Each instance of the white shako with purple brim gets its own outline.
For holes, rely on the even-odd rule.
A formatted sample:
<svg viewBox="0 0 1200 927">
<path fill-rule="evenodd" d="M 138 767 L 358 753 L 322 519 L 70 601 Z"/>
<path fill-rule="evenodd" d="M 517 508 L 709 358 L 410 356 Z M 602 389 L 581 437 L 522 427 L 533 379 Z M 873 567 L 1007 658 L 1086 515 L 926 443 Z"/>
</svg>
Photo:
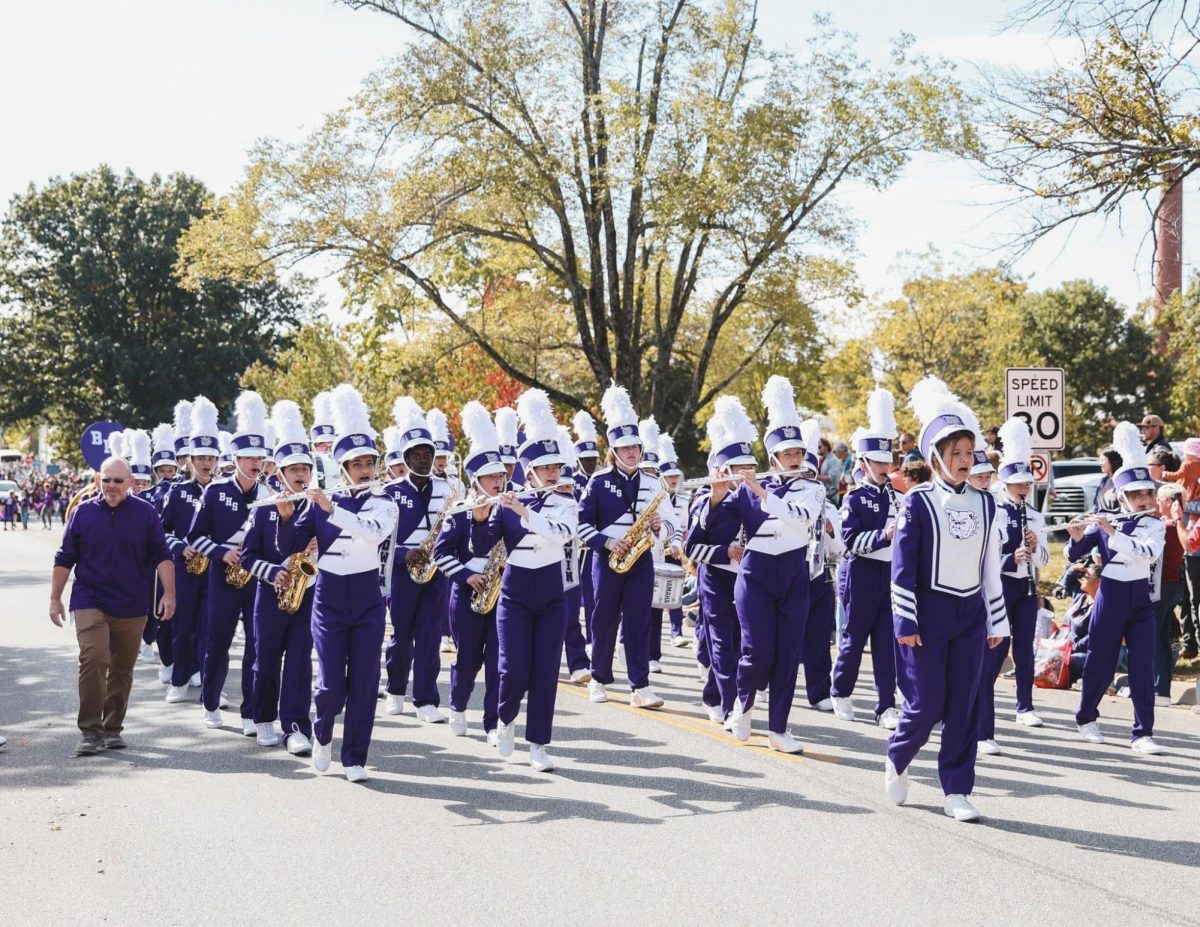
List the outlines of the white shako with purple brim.
<svg viewBox="0 0 1200 927">
<path fill-rule="evenodd" d="M 684 532 L 687 526 L 688 510 L 688 501 L 685 493 L 681 491 L 668 493 L 660 512 L 668 532 L 668 538 L 671 545 L 682 548 Z M 679 466 L 673 439 L 669 434 L 660 434 L 657 443 L 659 458 L 659 475 L 664 481 L 663 487 L 666 488 L 665 479 L 672 476 L 684 476 Z M 662 552 L 660 545 L 657 549 Z"/>
<path fill-rule="evenodd" d="M 575 487 L 574 475 L 578 462 L 569 430 L 563 425 L 559 424 L 557 428 L 557 440 L 560 452 L 563 458 L 563 464 L 558 482 L 560 486 L 565 486 Z"/>
<path fill-rule="evenodd" d="M 430 408 L 426 413 L 426 419 L 433 438 L 435 450 L 435 456 L 451 457 L 455 449 L 455 444 L 449 429 L 447 417 L 444 412 L 436 408 Z"/>
<path fill-rule="evenodd" d="M 265 404 L 260 394 L 254 391 L 247 390 L 240 394 L 235 403 L 235 413 L 236 429 L 230 440 L 230 449 L 234 458 L 241 457 L 267 458 L 269 454 L 266 438 L 267 415 Z"/>
<path fill-rule="evenodd" d="M 1146 452 L 1142 444 L 1137 427 L 1130 422 L 1122 421 L 1115 426 L 1113 436 L 1113 447 L 1122 458 L 1122 466 L 1113 474 L 1113 483 L 1123 502 L 1126 493 L 1142 490 L 1156 490 L 1156 485 L 1148 469 Z"/>
<path fill-rule="evenodd" d="M 643 455 L 639 467 L 644 470 L 658 472 L 660 462 L 659 449 L 660 429 L 653 415 L 640 421 L 638 427 L 643 445 Z"/>
<path fill-rule="evenodd" d="M 392 408 L 393 420 L 399 431 L 401 462 L 405 453 L 419 446 L 428 446 L 432 452 L 436 452 L 436 447 L 432 431 L 425 415 L 414 398 L 408 395 L 397 397 Z"/>
<path fill-rule="evenodd" d="M 499 447 L 503 462 L 514 466 L 517 462 L 517 451 L 519 423 L 517 411 L 510 407 L 502 407 L 494 411 L 494 421 L 500 444 Z"/>
<path fill-rule="evenodd" d="M 309 437 L 303 423 L 301 408 L 292 400 L 279 400 L 272 407 L 271 416 L 275 434 L 276 444 L 273 450 L 275 465 L 281 472 L 285 467 L 295 464 L 314 465 L 314 459 L 308 441 Z"/>
<path fill-rule="evenodd" d="M 126 442 L 132 474 L 135 480 L 141 480 L 148 483 L 153 482 L 153 473 L 151 463 L 151 442 L 149 434 L 145 431 L 140 429 L 131 429 L 126 431 Z"/>
<path fill-rule="evenodd" d="M 709 471 L 723 471 L 732 466 L 758 466 L 754 453 L 754 445 L 758 438 L 757 430 L 747 414 L 740 400 L 736 396 L 726 395 L 718 398 L 714 407 L 714 412 L 706 425 L 711 448 L 708 460 Z"/>
<path fill-rule="evenodd" d="M 815 417 L 806 419 L 800 425 L 802 439 L 805 449 L 804 459 L 800 468 L 815 478 L 819 474 L 820 464 L 817 452 L 821 437 L 821 429 L 819 421 Z"/>
<path fill-rule="evenodd" d="M 383 438 L 386 451 L 384 459 L 385 466 L 404 465 L 402 449 L 401 430 L 393 424 L 384 428 Z"/>
<path fill-rule="evenodd" d="M 333 415 L 331 391 L 321 391 L 313 399 L 312 404 L 313 418 L 310 436 L 312 445 L 333 442 L 335 437 L 335 427 L 333 423 Z"/>
<path fill-rule="evenodd" d="M 544 390 L 532 388 L 522 393 L 517 402 L 517 413 L 520 423 L 524 426 L 525 442 L 518 450 L 517 457 L 527 477 L 532 475 L 533 469 L 541 466 L 566 464 L 559 446 L 558 424 L 554 417 L 549 399 Z"/>
<path fill-rule="evenodd" d="M 525 503 L 533 511 L 521 519 L 521 525 L 528 530 L 509 551 L 507 560 L 508 566 L 534 570 L 556 564 L 559 568 L 563 584 L 578 582 L 573 562 L 569 570 L 564 562 L 573 552 L 569 546 L 575 535 L 576 503 L 573 495 L 548 491 L 533 498 L 525 497 Z M 518 451 L 518 459 L 532 490 L 539 477 L 535 472 L 538 467 L 554 465 L 563 466 L 566 462 L 560 443 L 560 427 L 554 416 L 550 401 L 544 389 L 530 388 L 517 398 L 516 410 L 526 438 Z M 503 620 L 503 604 L 498 614 L 498 622 Z M 562 526 L 562 531 L 551 530 L 553 525 Z M 560 648 L 562 638 L 560 629 L 558 639 Z M 512 517 L 501 513 L 502 519 Z"/>
<path fill-rule="evenodd" d="M 489 412 L 480 402 L 473 400 L 465 404 L 460 415 L 464 436 L 469 446 L 469 452 L 465 458 L 463 466 L 469 480 L 473 482 L 482 476 L 505 474 L 506 470 L 500 451 L 500 442 L 498 434 Z"/>
<path fill-rule="evenodd" d="M 595 422 L 591 414 L 584 410 L 578 410 L 573 417 L 572 422 L 576 438 L 574 445 L 574 453 L 577 458 L 591 457 L 596 459 L 600 456 L 597 438 L 597 431 Z"/>
<path fill-rule="evenodd" d="M 972 411 L 964 405 L 964 419 L 975 435 L 975 444 L 973 452 L 973 464 L 970 472 L 972 476 L 998 472 L 987 455 L 987 445 L 982 433 L 982 429 L 977 419 Z"/>
<path fill-rule="evenodd" d="M 659 468 L 660 476 L 664 478 L 672 476 L 684 476 L 679 464 L 673 438 L 668 434 L 660 434 L 658 442 L 659 462 Z"/>
<path fill-rule="evenodd" d="M 606 390 L 601 401 L 601 407 L 606 429 L 606 436 L 610 449 L 639 445 L 643 443 L 639 432 L 637 416 L 626 389 L 613 382 Z"/>
<path fill-rule="evenodd" d="M 201 456 L 219 457 L 221 449 L 220 444 L 220 433 L 218 427 L 218 413 L 214 404 L 205 396 L 198 396 L 192 403 L 192 419 L 189 440 L 189 452 L 192 457 Z"/>
<path fill-rule="evenodd" d="M 235 467 L 232 443 L 232 433 L 221 429 L 218 434 L 220 453 L 218 463 L 218 467 L 223 471 Z"/>
<path fill-rule="evenodd" d="M 856 458 L 881 463 L 892 464 L 895 446 L 894 442 L 898 433 L 895 416 L 895 402 L 893 394 L 884 388 L 876 387 L 867 397 L 867 427 L 856 430 L 850 440 Z"/>
<path fill-rule="evenodd" d="M 152 440 L 152 448 L 151 465 L 152 471 L 163 465 L 177 466 L 177 461 L 175 453 L 175 433 L 171 424 L 161 423 L 153 429 Z"/>
<path fill-rule="evenodd" d="M 329 395 L 334 429 L 333 457 L 338 466 L 343 469 L 352 460 L 365 456 L 379 457 L 375 440 L 377 433 L 370 422 L 367 409 L 360 393 L 352 385 L 343 383 L 334 388 Z"/>
<path fill-rule="evenodd" d="M 793 387 L 788 379 L 779 375 L 772 375 L 765 384 L 762 394 L 762 400 L 768 412 L 768 423 L 763 442 L 769 458 L 773 458 L 780 452 L 794 448 L 805 449 L 801 428 L 801 418 L 795 404 Z"/>
<path fill-rule="evenodd" d="M 190 439 L 192 430 L 193 414 L 193 402 L 182 400 L 176 403 L 173 414 L 174 452 L 176 457 L 190 455 Z"/>
<path fill-rule="evenodd" d="M 273 422 L 268 418 L 264 426 L 264 445 L 267 458 L 273 459 L 274 450 L 277 439 L 277 434 Z"/>
<path fill-rule="evenodd" d="M 1002 451 L 998 477 L 1002 483 L 1031 483 L 1035 481 L 1031 463 L 1032 458 L 1031 435 L 1028 427 L 1022 419 L 1013 416 L 999 428 L 999 437 L 1002 447 Z"/>
</svg>

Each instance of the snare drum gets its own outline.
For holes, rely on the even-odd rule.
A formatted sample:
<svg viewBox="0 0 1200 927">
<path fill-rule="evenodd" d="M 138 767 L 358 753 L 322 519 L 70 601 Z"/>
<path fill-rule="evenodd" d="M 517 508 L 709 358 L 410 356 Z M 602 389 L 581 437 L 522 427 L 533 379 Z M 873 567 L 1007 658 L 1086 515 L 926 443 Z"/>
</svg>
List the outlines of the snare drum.
<svg viewBox="0 0 1200 927">
<path fill-rule="evenodd" d="M 655 563 L 654 571 L 655 580 L 651 607 L 668 610 L 682 607 L 683 589 L 685 574 L 684 568 L 676 563 Z"/>
</svg>

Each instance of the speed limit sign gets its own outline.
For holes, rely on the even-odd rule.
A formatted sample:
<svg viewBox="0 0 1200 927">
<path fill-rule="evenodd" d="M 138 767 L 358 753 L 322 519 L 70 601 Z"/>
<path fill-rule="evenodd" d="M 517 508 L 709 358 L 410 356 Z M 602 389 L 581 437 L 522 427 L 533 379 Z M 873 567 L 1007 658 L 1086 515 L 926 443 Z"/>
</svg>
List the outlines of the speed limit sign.
<svg viewBox="0 0 1200 927">
<path fill-rule="evenodd" d="M 1007 368 L 1005 377 L 1006 387 L 1006 417 L 1022 418 L 1030 428 L 1032 448 L 1036 450 L 1062 450 L 1065 445 L 1065 377 L 1062 368 Z"/>
</svg>

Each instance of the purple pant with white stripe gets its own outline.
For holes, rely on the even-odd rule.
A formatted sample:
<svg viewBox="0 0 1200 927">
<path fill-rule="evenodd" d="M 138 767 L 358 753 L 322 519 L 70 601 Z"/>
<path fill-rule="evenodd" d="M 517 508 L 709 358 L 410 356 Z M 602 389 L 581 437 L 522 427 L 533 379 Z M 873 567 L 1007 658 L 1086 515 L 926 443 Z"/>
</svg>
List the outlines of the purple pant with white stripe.
<svg viewBox="0 0 1200 927">
<path fill-rule="evenodd" d="M 809 610 L 806 624 L 803 647 L 803 659 L 806 696 L 809 704 L 814 706 L 829 697 L 831 692 L 831 672 L 833 664 L 831 653 L 831 643 L 835 620 L 835 584 L 827 574 L 823 574 L 811 582 Z"/>
<path fill-rule="evenodd" d="M 506 724 L 512 724 L 519 713 L 522 700 L 527 695 L 525 737 L 529 743 L 545 746 L 551 741 L 559 672 L 566 628 L 566 600 L 562 589 L 560 564 L 531 569 L 509 566 L 505 569 L 497 611 L 497 627 L 499 647 L 499 718 Z"/>
<path fill-rule="evenodd" d="M 398 562 L 393 571 L 390 600 L 392 635 L 387 644 L 385 655 L 388 694 L 407 695 L 411 670 L 413 704 L 417 707 L 441 704 L 436 680 L 441 669 L 440 646 L 443 617 L 448 613 L 447 580 L 439 571 L 428 583 L 418 584 L 412 581 L 406 567 Z M 398 560 L 404 555 L 404 550 L 396 550 Z"/>
<path fill-rule="evenodd" d="M 225 579 L 225 564 L 212 560 L 208 572 L 208 616 L 206 652 L 204 658 L 202 684 L 203 703 L 206 710 L 213 711 L 219 709 L 220 695 L 228 674 L 229 666 L 229 653 L 238 622 L 242 622 L 245 639 L 241 670 L 241 694 L 240 716 L 245 719 L 252 719 L 254 711 L 253 670 L 256 646 L 253 616 L 255 599 L 259 582 L 252 578 L 241 590 L 230 586 Z"/>
<path fill-rule="evenodd" d="M 986 650 L 981 678 L 978 740 L 989 740 L 995 737 L 995 683 L 1011 647 L 1016 679 L 1016 712 L 1032 711 L 1033 665 L 1033 640 L 1036 628 L 1038 599 L 1028 593 L 1028 580 L 1002 576 L 1005 604 L 1010 625 L 1011 639 L 1005 639 L 999 646 Z"/>
<path fill-rule="evenodd" d="M 840 635 L 838 656 L 834 667 L 832 693 L 838 697 L 852 697 L 859 673 L 864 649 L 868 641 L 871 645 L 872 663 L 877 699 L 874 711 L 877 718 L 883 711 L 895 707 L 896 672 L 893 619 L 890 601 L 890 562 L 858 556 L 849 560 L 843 601 L 846 609 L 846 623 Z"/>
<path fill-rule="evenodd" d="M 254 614 L 256 652 L 254 664 L 254 699 L 253 720 L 257 723 L 274 722 L 278 717 L 285 736 L 296 731 L 311 739 L 312 727 L 309 713 L 312 696 L 312 659 L 313 643 L 311 623 L 313 596 L 312 590 L 306 593 L 298 610 L 290 614 L 280 610 L 274 589 L 264 586 L 256 600 Z"/>
<path fill-rule="evenodd" d="M 732 709 L 738 693 L 737 676 L 741 644 L 741 632 L 734 598 L 737 573 L 702 563 L 698 570 L 698 591 L 710 668 L 709 681 L 705 688 L 703 700 L 706 705 L 720 705 L 726 717 Z"/>
<path fill-rule="evenodd" d="M 488 733 L 497 726 L 499 689 L 498 652 L 498 640 L 495 609 L 484 615 L 475 612 L 470 604 L 473 589 L 452 582 L 449 595 L 452 625 L 457 651 L 450 669 L 450 708 L 455 711 L 466 711 L 480 670 L 484 671 L 485 690 L 483 702 L 483 727 Z"/>
<path fill-rule="evenodd" d="M 579 670 L 587 670 L 590 664 L 583 632 L 580 623 L 580 613 L 584 587 L 578 584 L 565 591 L 567 617 L 564 648 L 569 671 L 573 673 Z"/>
<path fill-rule="evenodd" d="M 1117 668 L 1122 640 L 1126 645 L 1129 684 L 1134 711 L 1132 739 L 1152 735 L 1154 724 L 1154 684 L 1153 665 L 1155 644 L 1156 620 L 1154 605 L 1150 600 L 1147 580 L 1122 581 L 1102 576 L 1096 598 L 1089 631 L 1087 653 L 1083 671 L 1081 699 L 1075 719 L 1079 725 L 1098 720 L 1098 707 Z"/>
<path fill-rule="evenodd" d="M 922 645 L 897 647 L 898 668 L 905 701 L 898 726 L 889 739 L 887 754 L 898 772 L 905 771 L 939 722 L 943 723 L 938 758 L 939 777 L 944 793 L 969 795 L 974 787 L 978 721 L 978 695 L 988 621 L 982 591 L 963 598 L 926 589 L 917 592 L 917 611 Z"/>
<path fill-rule="evenodd" d="M 608 565 L 608 552 L 602 552 L 592 557 L 592 572 L 595 603 L 592 619 L 592 655 L 591 662 L 593 678 L 606 686 L 614 681 L 612 666 L 619 626 L 622 632 L 626 666 L 631 689 L 640 689 L 649 685 L 649 624 L 654 581 L 653 560 L 648 554 L 643 554 L 630 570 L 624 574 L 613 571 Z"/>
</svg>

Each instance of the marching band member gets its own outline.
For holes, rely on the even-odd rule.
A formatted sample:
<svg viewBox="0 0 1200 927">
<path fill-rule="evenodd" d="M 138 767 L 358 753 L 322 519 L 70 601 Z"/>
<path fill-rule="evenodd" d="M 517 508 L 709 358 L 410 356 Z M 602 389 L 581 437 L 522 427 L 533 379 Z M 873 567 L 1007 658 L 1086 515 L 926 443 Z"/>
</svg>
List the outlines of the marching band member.
<svg viewBox="0 0 1200 927">
<path fill-rule="evenodd" d="M 891 585 L 894 628 L 899 645 L 897 667 L 905 708 L 890 738 L 885 763 L 885 792 L 894 803 L 903 804 L 908 794 L 907 768 L 938 722 L 943 722 L 938 759 L 939 777 L 945 795 L 944 812 L 959 821 L 978 821 L 979 813 L 968 799 L 974 786 L 979 687 L 985 648 L 998 646 L 1009 633 L 1001 585 L 998 546 L 993 542 L 996 511 L 992 495 L 968 485 L 977 431 L 972 413 L 935 377 L 927 377 L 913 388 L 909 403 L 922 424 L 918 448 L 934 470 L 933 481 L 915 487 L 904 498 L 894 534 Z"/>
<path fill-rule="evenodd" d="M 395 541 L 391 554 L 390 603 L 392 634 L 386 649 L 387 695 L 386 710 L 389 715 L 403 714 L 411 670 L 416 718 L 427 723 L 442 723 L 449 719 L 439 710 L 440 698 L 436 679 L 441 667 L 439 649 L 442 621 L 448 606 L 447 579 L 433 567 L 432 545 L 436 542 L 437 521 L 442 510 L 452 501 L 450 483 L 433 475 L 434 442 L 423 413 L 411 396 L 400 396 L 393 405 L 393 418 L 401 432 L 402 452 L 408 472 L 403 479 L 389 483 L 384 489 L 398 507 Z M 424 582 L 416 582 L 412 572 L 433 568 L 433 577 Z"/>
<path fill-rule="evenodd" d="M 168 490 L 163 505 L 162 520 L 168 544 L 175 559 L 177 609 L 171 623 L 173 658 L 171 684 L 164 699 L 171 704 L 187 701 L 189 685 L 199 688 L 205 651 L 208 604 L 208 576 L 203 574 L 214 567 L 209 563 L 198 573 L 189 572 L 189 563 L 194 569 L 201 554 L 188 541 L 188 535 L 199 508 L 202 494 L 212 482 L 219 451 L 218 414 L 215 406 L 206 397 L 200 396 L 192 404 L 180 403 L 175 407 L 175 426 L 177 447 L 183 430 L 192 472 L 191 478 L 177 483 Z"/>
<path fill-rule="evenodd" d="M 192 403 L 182 399 L 173 409 L 173 423 L 175 458 L 177 469 L 173 482 L 187 482 L 190 478 L 188 471 L 191 463 L 190 454 L 190 440 L 192 417 Z M 164 490 L 164 505 L 166 491 Z"/>
<path fill-rule="evenodd" d="M 841 520 L 837 508 L 828 504 L 824 485 L 819 482 L 820 465 L 815 450 L 821 439 L 820 425 L 815 418 L 802 422 L 801 429 L 806 451 L 802 468 L 805 482 L 814 482 L 821 493 L 820 514 L 812 524 L 809 540 L 809 606 L 802 648 L 806 695 L 811 706 L 823 711 L 832 710 L 831 675 L 833 665 L 831 646 L 835 622 L 836 600 L 835 567 L 845 549 L 841 534 Z"/>
<path fill-rule="evenodd" d="M 657 441 L 660 480 L 668 494 L 661 507 L 664 537 L 662 543 L 654 546 L 656 561 L 677 566 L 682 571 L 684 536 L 688 520 L 687 500 L 679 490 L 683 475 L 676 458 L 674 442 L 670 435 L 660 434 Z M 661 672 L 662 642 L 664 608 L 651 607 L 650 642 L 651 670 Z M 685 646 L 687 642 L 682 633 L 683 612 L 682 607 L 669 608 L 670 640 L 673 647 Z"/>
<path fill-rule="evenodd" d="M 1098 708 L 1117 667 L 1122 641 L 1127 651 L 1128 672 L 1134 715 L 1130 747 L 1142 754 L 1160 754 L 1163 748 L 1153 739 L 1154 703 L 1153 653 L 1155 648 L 1156 621 L 1154 603 L 1161 585 L 1162 557 L 1165 546 L 1165 525 L 1156 512 L 1155 485 L 1146 466 L 1146 457 L 1136 425 L 1121 421 L 1114 430 L 1114 446 L 1123 463 L 1113 476 L 1113 486 L 1125 515 L 1097 514 L 1092 526 L 1069 524 L 1068 558 L 1074 561 L 1092 551 L 1098 551 L 1102 569 L 1088 636 L 1088 649 L 1083 671 L 1081 696 L 1076 718 L 1079 734 L 1088 743 L 1104 743 L 1098 722 Z"/>
<path fill-rule="evenodd" d="M 229 669 L 229 652 L 239 621 L 243 626 L 245 640 L 241 671 L 241 704 L 242 734 L 255 737 L 253 682 L 254 677 L 255 643 L 253 616 L 258 583 L 250 582 L 240 563 L 241 549 L 250 517 L 249 503 L 268 497 L 270 491 L 258 480 L 264 457 L 266 407 L 259 393 L 244 390 L 235 403 L 236 432 L 230 438 L 230 449 L 236 467 L 231 479 L 216 480 L 204 489 L 188 539 L 191 546 L 209 558 L 207 639 L 202 682 L 205 725 L 212 730 L 224 726 L 220 711 L 223 689 Z"/>
<path fill-rule="evenodd" d="M 468 728 L 466 713 L 480 668 L 484 671 L 483 727 L 489 743 L 495 746 L 499 695 L 498 644 L 495 605 L 482 614 L 473 606 L 474 595 L 486 595 L 489 578 L 485 572 L 496 544 L 501 543 L 499 524 L 491 518 L 491 506 L 482 505 L 471 510 L 447 516 L 435 544 L 434 554 L 438 567 L 450 581 L 449 603 L 457 649 L 450 671 L 450 730 L 456 737 L 465 735 Z M 463 431 L 471 449 L 463 465 L 470 483 L 469 491 L 481 498 L 494 498 L 504 490 L 507 474 L 499 452 L 499 440 L 491 416 L 481 403 L 472 400 L 463 407 L 461 417 Z"/>
<path fill-rule="evenodd" d="M 740 526 L 748 537 L 735 586 L 735 599 L 741 634 L 741 655 L 737 670 L 737 697 L 730 720 L 733 736 L 743 742 L 750 740 L 753 708 L 758 691 L 768 686 L 768 747 L 783 753 L 801 753 L 804 746 L 788 732 L 788 719 L 794 695 L 809 604 L 808 542 L 811 523 L 819 517 L 824 492 L 791 476 L 773 476 L 762 482 L 744 472 L 734 500 Z M 804 459 L 804 445 L 791 384 L 787 379 L 775 374 L 767 380 L 762 397 L 769 414 L 764 442 L 771 469 L 781 474 L 797 472 Z"/>
<path fill-rule="evenodd" d="M 497 748 L 501 758 L 509 758 L 514 750 L 515 724 L 522 700 L 527 697 L 525 733 L 532 768 L 550 772 L 555 764 L 545 750 L 551 739 L 558 678 L 566 626 L 566 601 L 562 585 L 564 545 L 576 531 L 576 507 L 573 499 L 555 491 L 532 495 L 504 494 L 494 516 L 499 526 L 507 553 L 496 618 L 499 652 L 500 685 Z M 549 401 L 543 390 L 529 389 L 517 399 L 517 410 L 528 437 L 518 452 L 522 470 L 533 489 L 556 485 L 563 461 L 557 442 L 557 427 Z"/>
<path fill-rule="evenodd" d="M 1027 502 L 1034 478 L 1030 463 L 1032 453 L 1029 428 L 1020 418 L 1010 418 L 999 430 L 1003 451 L 1000 474 L 1004 495 L 997 511 L 998 533 L 1001 539 L 1001 581 L 1011 634 L 1010 640 L 1016 680 L 1016 722 L 1032 727 L 1040 727 L 1043 723 L 1034 710 L 1032 700 L 1034 654 L 1033 649 L 1039 602 L 1036 584 L 1036 571 L 1048 564 L 1049 556 L 1043 515 Z M 994 693 L 995 683 L 1010 649 L 1008 640 L 985 654 L 979 697 L 978 752 L 990 755 L 1001 753 L 1001 749 L 995 740 L 995 718 Z"/>
<path fill-rule="evenodd" d="M 520 485 L 515 480 L 515 473 L 517 465 L 517 451 L 519 422 L 516 410 L 510 407 L 502 407 L 494 411 L 494 420 L 500 442 L 500 451 L 502 460 L 506 466 L 507 480 L 506 491 L 519 489 Z"/>
<path fill-rule="evenodd" d="M 167 492 L 172 485 L 178 469 L 175 451 L 175 431 L 171 424 L 161 423 L 154 429 L 153 436 L 152 470 L 157 480 L 152 487 L 148 496 L 161 518 Z M 150 642 L 157 644 L 159 665 L 158 674 L 159 682 L 167 686 L 171 683 L 173 656 L 173 630 L 169 623 L 158 622 L 156 628 L 155 638 Z M 191 403 L 186 403 L 188 417 L 190 418 Z M 158 600 L 158 589 L 154 601 Z"/>
<path fill-rule="evenodd" d="M 385 607 L 380 581 L 380 547 L 395 534 L 396 504 L 384 493 L 355 488 L 373 482 L 379 455 L 367 410 L 359 392 L 344 383 L 331 392 L 332 415 L 337 434 L 332 453 L 342 472 L 343 486 L 331 495 L 311 484 L 308 489 L 309 505 L 296 517 L 278 522 L 279 553 L 289 555 L 304 550 L 315 536 L 318 547 L 318 573 L 312 605 L 312 630 L 318 668 L 314 697 L 316 716 L 313 732 L 312 761 L 317 772 L 325 772 L 331 763 L 333 728 L 337 715 L 344 710 L 341 761 L 347 781 L 360 783 L 368 778 L 365 767 L 374 723 L 376 694 L 380 677 L 379 655 L 385 632 Z"/>
<path fill-rule="evenodd" d="M 268 419 L 265 426 L 264 441 L 264 448 L 266 455 L 263 461 L 263 469 L 261 475 L 263 481 L 273 492 L 281 492 L 281 482 L 277 474 L 277 468 L 274 454 L 277 442 L 277 436 L 275 426 L 272 420 Z"/>
<path fill-rule="evenodd" d="M 335 436 L 331 391 L 321 391 L 314 397 L 312 403 L 313 419 L 310 432 L 312 453 L 314 458 L 314 474 L 317 487 L 330 490 L 339 485 L 339 469 L 332 456 L 333 443 Z"/>
<path fill-rule="evenodd" d="M 630 551 L 630 541 L 626 536 L 632 527 L 647 511 L 659 493 L 658 483 L 639 470 L 643 450 L 636 414 L 625 389 L 614 384 L 607 389 L 601 403 L 607 430 L 612 467 L 595 471 L 579 504 L 579 539 L 594 552 L 592 571 L 595 604 L 592 616 L 592 678 L 588 688 L 591 702 L 607 702 L 606 686 L 613 682 L 612 665 L 619 625 L 623 631 L 626 668 L 632 690 L 631 706 L 648 709 L 662 707 L 663 701 L 649 685 L 648 646 L 650 610 L 654 579 L 652 558 L 641 556 L 623 573 L 610 567 L 610 558 L 624 558 Z M 646 527 L 653 536 L 661 529 L 662 521 L 657 511 L 648 514 Z"/>
<path fill-rule="evenodd" d="M 642 440 L 643 452 L 639 468 L 643 473 L 657 481 L 660 489 L 662 488 L 659 469 L 658 445 L 660 438 L 660 430 L 653 415 L 638 422 L 638 431 Z M 658 634 L 661 638 L 661 613 L 656 617 L 656 610 L 653 606 L 655 585 L 652 585 L 650 620 L 647 625 L 647 640 L 648 668 L 651 673 L 663 673 L 661 662 L 661 640 L 659 640 L 656 653 L 654 638 L 654 628 L 658 628 Z M 665 503 L 660 505 L 658 511 L 662 526 L 655 534 L 654 542 L 650 547 L 649 553 L 655 568 L 663 561 L 662 539 L 665 533 L 669 538 L 671 526 L 663 516 L 666 512 Z M 653 579 L 657 585 L 657 571 Z"/>
<path fill-rule="evenodd" d="M 690 507 L 686 549 L 689 559 L 698 566 L 697 589 L 703 626 L 698 625 L 698 653 L 702 642 L 707 649 L 709 658 L 708 680 L 702 699 L 710 720 L 724 724 L 731 716 L 737 697 L 737 671 L 741 645 L 741 637 L 735 598 L 735 589 L 739 566 L 745 551 L 745 540 L 734 489 L 743 472 L 753 475 L 758 466 L 752 449 L 758 435 L 739 399 L 733 396 L 718 397 L 707 427 L 711 450 L 709 461 L 710 477 L 727 476 L 728 480 L 713 483 L 697 492 Z"/>
<path fill-rule="evenodd" d="M 133 477 L 133 491 L 142 498 L 153 504 L 150 493 L 154 480 L 154 476 L 151 464 L 151 445 L 149 433 L 140 429 L 125 429 L 125 438 L 126 454 Z"/>
<path fill-rule="evenodd" d="M 894 398 L 888 390 L 876 387 L 867 398 L 868 426 L 852 434 L 851 444 L 864 477 L 846 494 L 843 504 L 842 537 L 847 553 L 842 599 L 846 621 L 840 633 L 832 687 L 833 712 L 841 720 L 854 721 L 853 695 L 865 646 L 869 641 L 876 696 L 874 711 L 875 722 L 887 730 L 894 730 L 899 720 L 896 699 L 895 637 L 891 604 L 890 577 L 898 499 L 888 477 L 897 433 Z"/>
<path fill-rule="evenodd" d="M 286 591 L 293 582 L 305 582 L 304 578 L 288 571 L 288 557 L 279 548 L 279 523 L 300 517 L 311 504 L 307 499 L 259 507 L 252 512 L 242 551 L 240 565 L 263 584 L 254 600 L 253 633 L 257 653 L 253 665 L 253 717 L 258 745 L 270 748 L 281 742 L 274 725 L 277 718 L 281 723 L 286 751 L 295 756 L 311 754 L 312 727 L 309 712 L 312 690 L 312 662 L 313 640 L 311 624 L 313 589 L 307 589 L 294 612 L 287 612 L 280 606 L 279 593 Z M 298 404 L 283 399 L 272 406 L 273 452 L 281 495 L 305 492 L 313 481 L 313 461 Z M 303 553 L 315 562 L 317 543 L 313 539 Z"/>
<path fill-rule="evenodd" d="M 464 488 L 457 474 L 450 470 L 454 447 L 453 439 L 450 433 L 445 413 L 438 409 L 432 408 L 426 412 L 426 417 L 434 443 L 433 475 L 448 482 L 454 498 L 463 498 Z M 451 616 L 449 606 L 442 620 L 440 652 L 445 653 L 452 653 L 455 649 L 451 626 Z"/>
<path fill-rule="evenodd" d="M 219 441 L 220 455 L 218 461 L 218 478 L 228 479 L 234 475 L 237 467 L 234 457 L 231 432 L 220 430 L 219 435 Z"/>
<path fill-rule="evenodd" d="M 988 457 L 986 449 L 977 446 L 973 453 L 973 462 L 968 477 L 968 481 L 971 486 L 983 492 L 991 492 L 996 476 L 996 468 Z M 981 446 L 984 442 L 981 437 L 978 442 Z"/>
<path fill-rule="evenodd" d="M 389 482 L 402 479 L 409 473 L 404 463 L 402 447 L 403 443 L 400 429 L 393 425 L 384 428 L 384 439 L 386 450 L 384 461 Z"/>
<path fill-rule="evenodd" d="M 564 595 L 566 600 L 567 619 L 564 642 L 564 652 L 567 663 L 570 683 L 582 686 L 591 681 L 590 660 L 580 622 L 580 614 L 582 602 L 582 588 L 580 575 L 582 546 L 579 542 L 577 533 L 573 533 L 565 544 L 562 566 Z M 564 426 L 559 425 L 557 429 L 557 443 L 564 462 L 558 481 L 558 492 L 571 500 L 576 509 L 581 492 L 574 478 L 574 469 L 577 463 L 570 434 Z"/>
<path fill-rule="evenodd" d="M 574 476 L 580 498 L 597 468 L 600 456 L 595 421 L 588 412 L 581 410 L 573 415 L 572 424 L 576 437 L 574 448 L 577 465 Z M 585 545 L 581 545 L 580 582 L 584 619 L 584 639 L 587 644 L 591 643 L 591 618 L 595 603 L 594 589 L 592 581 L 592 567 L 593 555 L 591 549 Z"/>
</svg>

